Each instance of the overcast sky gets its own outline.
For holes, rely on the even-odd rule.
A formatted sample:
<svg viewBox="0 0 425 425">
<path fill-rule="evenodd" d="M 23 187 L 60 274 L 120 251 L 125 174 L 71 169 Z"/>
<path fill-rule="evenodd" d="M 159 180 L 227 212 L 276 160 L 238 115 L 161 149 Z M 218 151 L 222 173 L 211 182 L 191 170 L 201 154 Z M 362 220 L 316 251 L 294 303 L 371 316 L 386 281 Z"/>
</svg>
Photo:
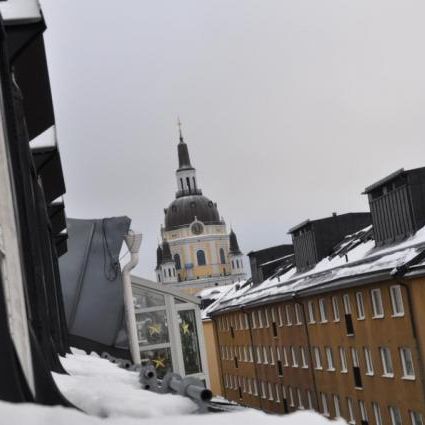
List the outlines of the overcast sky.
<svg viewBox="0 0 425 425">
<path fill-rule="evenodd" d="M 144 233 L 139 273 L 152 279 L 159 231 L 164 215 L 163 210 L 174 198 L 176 189 L 175 172 L 177 165 L 177 115 L 182 119 L 184 135 L 204 194 L 218 203 L 219 211 L 237 233 L 242 250 L 247 252 L 288 241 L 287 229 L 307 218 L 320 218 L 331 214 L 367 210 L 367 199 L 360 193 L 367 185 L 401 167 L 411 168 L 425 165 L 425 57 L 423 45 L 425 38 L 425 5 L 424 1 L 360 0 L 122 0 L 41 0 L 48 28 L 45 35 L 60 147 L 67 187 L 66 210 L 69 217 L 88 218 L 127 215 L 133 220 L 133 228 Z"/>
</svg>

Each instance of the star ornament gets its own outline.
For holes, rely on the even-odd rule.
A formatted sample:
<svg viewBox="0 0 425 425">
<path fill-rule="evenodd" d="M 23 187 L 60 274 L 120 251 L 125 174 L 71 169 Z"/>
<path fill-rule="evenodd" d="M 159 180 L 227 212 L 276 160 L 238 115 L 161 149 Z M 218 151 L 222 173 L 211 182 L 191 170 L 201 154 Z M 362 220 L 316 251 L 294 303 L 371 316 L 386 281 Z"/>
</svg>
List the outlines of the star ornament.
<svg viewBox="0 0 425 425">
<path fill-rule="evenodd" d="M 189 327 L 189 323 L 185 322 L 183 322 L 181 326 L 183 333 L 184 334 L 189 334 L 190 332 Z"/>
<path fill-rule="evenodd" d="M 165 358 L 160 358 L 160 357 L 157 359 L 153 359 L 152 362 L 153 362 L 156 369 L 159 368 L 165 368 Z"/>
<path fill-rule="evenodd" d="M 160 335 L 161 329 L 161 324 L 155 324 L 148 326 L 148 328 L 150 336 L 159 335 Z"/>
</svg>

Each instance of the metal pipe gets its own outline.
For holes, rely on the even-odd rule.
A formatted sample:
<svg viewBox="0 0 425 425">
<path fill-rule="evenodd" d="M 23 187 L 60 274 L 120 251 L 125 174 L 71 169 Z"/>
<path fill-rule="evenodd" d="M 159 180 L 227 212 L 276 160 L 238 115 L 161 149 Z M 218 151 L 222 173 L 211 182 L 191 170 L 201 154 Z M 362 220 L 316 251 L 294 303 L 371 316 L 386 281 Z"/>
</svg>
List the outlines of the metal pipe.
<svg viewBox="0 0 425 425">
<path fill-rule="evenodd" d="M 142 234 L 137 234 L 130 229 L 128 233 L 124 238 L 130 254 L 130 260 L 124 267 L 122 271 L 122 277 L 125 313 L 130 351 L 133 362 L 136 366 L 141 364 L 140 350 L 138 341 L 136 321 L 131 283 L 130 272 L 138 263 L 139 259 L 138 255 L 142 239 Z"/>
</svg>

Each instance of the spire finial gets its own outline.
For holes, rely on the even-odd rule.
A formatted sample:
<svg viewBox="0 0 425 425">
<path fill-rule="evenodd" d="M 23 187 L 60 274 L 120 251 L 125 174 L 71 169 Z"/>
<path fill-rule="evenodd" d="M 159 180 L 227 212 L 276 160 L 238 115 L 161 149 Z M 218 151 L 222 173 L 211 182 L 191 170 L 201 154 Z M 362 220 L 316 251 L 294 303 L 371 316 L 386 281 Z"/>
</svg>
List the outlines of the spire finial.
<svg viewBox="0 0 425 425">
<path fill-rule="evenodd" d="M 183 143 L 182 126 L 182 124 L 179 117 L 177 119 L 177 123 L 179 130 L 179 134 L 180 142 Z"/>
</svg>

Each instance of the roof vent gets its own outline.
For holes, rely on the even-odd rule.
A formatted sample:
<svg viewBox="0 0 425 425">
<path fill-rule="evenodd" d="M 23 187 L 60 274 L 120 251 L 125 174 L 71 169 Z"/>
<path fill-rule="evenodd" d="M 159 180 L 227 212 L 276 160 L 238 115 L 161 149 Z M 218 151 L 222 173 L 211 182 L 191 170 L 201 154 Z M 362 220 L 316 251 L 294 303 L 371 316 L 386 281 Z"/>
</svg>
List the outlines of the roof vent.
<svg viewBox="0 0 425 425">
<path fill-rule="evenodd" d="M 300 272 L 308 270 L 312 268 L 321 260 L 329 255 L 333 247 L 343 239 L 347 235 L 355 232 L 371 224 L 370 213 L 346 213 L 348 214 L 336 215 L 336 214 L 326 218 L 317 220 L 307 220 L 290 229 L 288 233 L 292 235 L 295 255 L 295 263 L 298 271 Z"/>
<path fill-rule="evenodd" d="M 391 174 L 368 187 L 364 190 L 364 194 L 368 194 L 370 208 L 374 230 L 376 245 L 379 246 L 399 241 L 414 234 L 417 230 L 425 225 L 425 167 L 415 169 L 406 171 L 401 169 Z"/>
</svg>

